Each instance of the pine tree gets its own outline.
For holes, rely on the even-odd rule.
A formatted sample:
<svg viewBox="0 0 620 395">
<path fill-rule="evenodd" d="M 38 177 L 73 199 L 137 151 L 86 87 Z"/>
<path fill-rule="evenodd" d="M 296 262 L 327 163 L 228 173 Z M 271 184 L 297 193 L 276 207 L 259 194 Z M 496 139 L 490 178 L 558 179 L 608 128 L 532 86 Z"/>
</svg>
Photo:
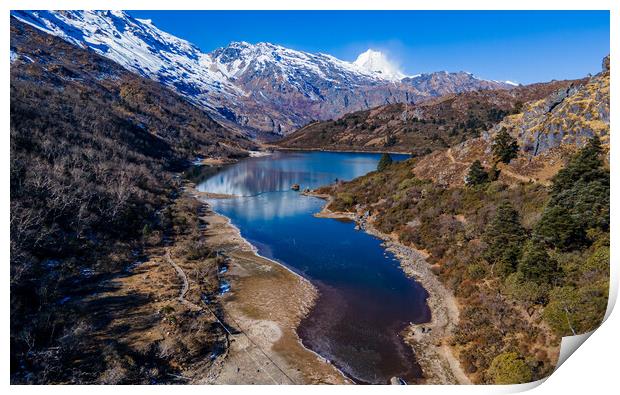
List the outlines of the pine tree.
<svg viewBox="0 0 620 395">
<path fill-rule="evenodd" d="M 586 230 L 576 222 L 568 208 L 558 205 L 550 203 L 545 209 L 541 218 L 534 228 L 534 237 L 540 242 L 550 247 L 556 247 L 562 250 L 567 250 L 583 246 L 586 241 Z"/>
<path fill-rule="evenodd" d="M 380 159 L 377 166 L 377 170 L 381 172 L 385 170 L 388 166 L 392 164 L 393 161 L 391 157 L 388 153 L 383 153 L 383 154 Z"/>
<path fill-rule="evenodd" d="M 488 175 L 488 180 L 492 182 L 498 180 L 501 170 L 497 168 L 497 163 L 494 163 L 491 169 L 489 170 Z"/>
<path fill-rule="evenodd" d="M 544 246 L 530 239 L 526 244 L 523 250 L 523 254 L 518 264 L 517 270 L 522 273 L 525 279 L 533 281 L 540 284 L 551 283 L 554 276 L 558 275 L 559 270 L 557 262 L 548 254 Z"/>
<path fill-rule="evenodd" d="M 487 182 L 489 178 L 489 176 L 482 166 L 480 160 L 475 160 L 471 165 L 467 176 L 465 181 L 467 185 L 474 186 L 483 184 Z"/>
<path fill-rule="evenodd" d="M 511 160 L 517 157 L 517 154 L 519 147 L 516 140 L 509 134 L 505 128 L 502 128 L 497 134 L 493 140 L 492 148 L 495 159 L 497 162 L 510 163 Z"/>
<path fill-rule="evenodd" d="M 586 235 L 589 229 L 608 230 L 610 221 L 610 180 L 609 171 L 603 167 L 603 162 L 600 157 L 602 152 L 600 141 L 598 137 L 594 137 L 572 158 L 564 169 L 560 170 L 553 180 L 550 199 L 539 222 L 535 226 L 535 237 L 547 246 L 567 250 L 579 248 L 589 243 Z"/>
<path fill-rule="evenodd" d="M 553 180 L 552 194 L 556 195 L 560 193 L 564 190 L 569 189 L 578 181 L 588 181 L 606 179 L 605 173 L 607 173 L 603 168 L 603 163 L 600 157 L 602 153 L 601 143 L 599 137 L 594 135 L 588 142 L 570 161 L 565 168 L 560 170 Z"/>
<path fill-rule="evenodd" d="M 493 265 L 495 273 L 501 277 L 505 277 L 515 271 L 518 262 L 521 256 L 521 252 L 522 244 L 525 240 L 527 236 L 526 232 L 521 224 L 518 212 L 513 208 L 509 202 L 505 201 L 499 205 L 495 216 L 486 229 L 483 235 L 483 241 L 488 245 L 483 254 L 484 258 Z"/>
</svg>

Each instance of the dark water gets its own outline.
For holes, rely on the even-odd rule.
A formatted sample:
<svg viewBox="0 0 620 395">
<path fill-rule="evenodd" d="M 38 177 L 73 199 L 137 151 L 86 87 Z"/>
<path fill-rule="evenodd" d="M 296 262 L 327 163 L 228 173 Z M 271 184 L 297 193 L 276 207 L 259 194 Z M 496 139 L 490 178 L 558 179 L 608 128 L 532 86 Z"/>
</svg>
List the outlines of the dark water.
<svg viewBox="0 0 620 395">
<path fill-rule="evenodd" d="M 426 302 L 427 293 L 419 284 L 405 276 L 394 257 L 380 246 L 380 240 L 355 229 L 353 223 L 331 219 L 315 218 L 312 214 L 320 211 L 325 202 L 321 199 L 305 197 L 289 189 L 292 184 L 298 183 L 303 188 L 313 188 L 333 182 L 336 178 L 348 180 L 374 170 L 379 159 L 379 154 L 309 152 L 305 153 L 277 153 L 269 157 L 248 159 L 224 169 L 200 184 L 199 190 L 244 196 L 233 199 L 210 200 L 214 210 L 228 217 L 241 231 L 242 235 L 258 248 L 260 254 L 280 262 L 308 279 L 319 288 L 320 294 L 317 304 L 298 330 L 304 345 L 331 361 L 349 376 L 359 382 L 370 383 L 386 383 L 393 375 L 412 381 L 421 377 L 421 371 L 410 348 L 403 343 L 399 335 L 409 322 L 426 322 L 431 318 Z M 392 156 L 396 161 L 405 156 Z"/>
</svg>

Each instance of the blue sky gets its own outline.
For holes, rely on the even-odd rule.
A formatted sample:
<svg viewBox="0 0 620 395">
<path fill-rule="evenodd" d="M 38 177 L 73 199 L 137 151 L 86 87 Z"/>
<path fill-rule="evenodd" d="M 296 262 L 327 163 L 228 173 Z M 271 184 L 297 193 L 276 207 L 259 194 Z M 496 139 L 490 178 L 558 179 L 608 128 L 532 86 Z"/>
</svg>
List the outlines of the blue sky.
<svg viewBox="0 0 620 395">
<path fill-rule="evenodd" d="M 269 42 L 304 51 L 328 53 L 344 60 L 354 61 L 358 54 L 369 48 L 382 50 L 408 74 L 437 71 L 469 71 L 483 78 L 528 83 L 558 79 L 579 78 L 599 71 L 602 58 L 609 53 L 609 11 L 342 11 L 128 11 L 134 17 L 151 19 L 160 28 L 194 43 L 207 53 L 232 41 Z"/>
</svg>

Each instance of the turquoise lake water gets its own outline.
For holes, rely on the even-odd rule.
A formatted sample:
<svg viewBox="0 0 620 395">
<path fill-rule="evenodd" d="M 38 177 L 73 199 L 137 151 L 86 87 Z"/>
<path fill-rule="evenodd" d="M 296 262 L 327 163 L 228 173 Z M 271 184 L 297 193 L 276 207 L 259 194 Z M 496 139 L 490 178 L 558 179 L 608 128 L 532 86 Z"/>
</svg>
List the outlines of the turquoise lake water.
<svg viewBox="0 0 620 395">
<path fill-rule="evenodd" d="M 199 183 L 198 190 L 241 196 L 233 199 L 213 199 L 209 201 L 215 211 L 229 218 L 247 240 L 257 247 L 260 254 L 277 261 L 311 281 L 319 290 L 320 295 L 314 308 L 297 329 L 304 345 L 329 360 L 348 376 L 359 383 L 387 383 L 391 377 L 397 376 L 411 382 L 422 377 L 421 371 L 410 348 L 402 340 L 398 334 L 411 322 L 420 323 L 430 320 L 430 312 L 426 304 L 427 293 L 417 282 L 405 276 L 394 256 L 382 248 L 380 240 L 354 228 L 354 222 L 314 217 L 326 202 L 321 199 L 304 196 L 290 189 L 293 184 L 312 189 L 339 180 L 349 180 L 375 170 L 381 154 L 308 152 L 285 152 L 259 158 L 250 158 L 225 168 Z M 394 160 L 407 159 L 405 155 L 392 155 Z"/>
</svg>

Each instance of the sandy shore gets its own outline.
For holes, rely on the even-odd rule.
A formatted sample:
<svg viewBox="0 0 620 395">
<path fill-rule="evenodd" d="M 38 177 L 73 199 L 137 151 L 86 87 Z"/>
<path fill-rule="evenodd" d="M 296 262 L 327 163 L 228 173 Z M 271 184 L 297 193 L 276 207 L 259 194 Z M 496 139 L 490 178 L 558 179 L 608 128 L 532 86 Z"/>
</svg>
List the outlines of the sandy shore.
<svg viewBox="0 0 620 395">
<path fill-rule="evenodd" d="M 424 252 L 405 246 L 373 227 L 371 218 L 366 218 L 359 214 L 346 212 L 333 212 L 327 208 L 332 198 L 328 195 L 318 194 L 310 192 L 306 195 L 327 199 L 327 203 L 315 217 L 342 219 L 346 218 L 355 221 L 366 232 L 384 241 L 383 246 L 395 255 L 406 275 L 416 280 L 425 288 L 429 295 L 427 303 L 431 311 L 431 321 L 423 324 L 411 324 L 404 333 L 404 339 L 414 350 L 416 357 L 425 375 L 427 384 L 472 384 L 462 368 L 459 361 L 453 353 L 448 341 L 459 319 L 459 309 L 455 298 L 451 291 L 444 286 L 433 272 L 426 260 L 428 255 Z"/>
<path fill-rule="evenodd" d="M 198 198 L 209 199 L 227 199 L 239 197 L 240 196 L 235 195 L 219 193 L 203 192 L 195 190 L 192 190 L 193 195 Z"/>
<path fill-rule="evenodd" d="M 228 260 L 229 270 L 222 276 L 231 284 L 231 291 L 220 298 L 226 322 L 241 333 L 231 335 L 229 354 L 217 361 L 217 372 L 205 382 L 223 384 L 342 384 L 350 383 L 333 365 L 302 345 L 296 330 L 303 317 L 310 311 L 318 295 L 316 288 L 307 280 L 274 261 L 258 255 L 255 248 L 245 240 L 227 218 L 208 209 L 202 218 L 208 225 L 204 233 L 207 244 L 213 249 L 222 253 Z"/>
</svg>

